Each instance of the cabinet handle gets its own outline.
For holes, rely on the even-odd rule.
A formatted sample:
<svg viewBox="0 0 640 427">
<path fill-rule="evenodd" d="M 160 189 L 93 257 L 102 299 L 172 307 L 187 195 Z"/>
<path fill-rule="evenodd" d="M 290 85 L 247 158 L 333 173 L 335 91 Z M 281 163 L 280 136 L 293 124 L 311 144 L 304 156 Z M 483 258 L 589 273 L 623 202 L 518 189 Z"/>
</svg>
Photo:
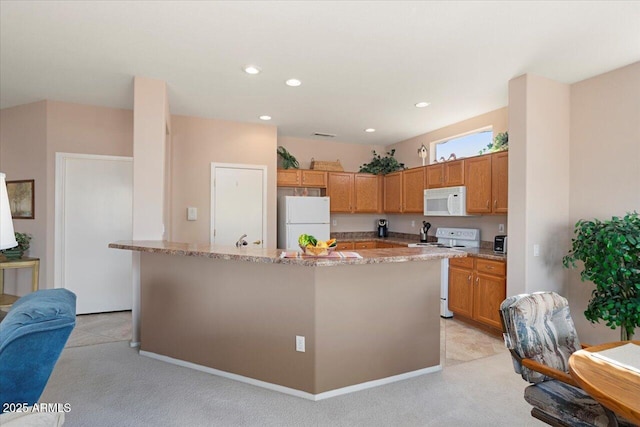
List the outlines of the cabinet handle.
<svg viewBox="0 0 640 427">
<path fill-rule="evenodd" d="M 473 276 L 469 275 L 468 278 L 468 282 L 470 285 L 471 281 L 471 277 Z"/>
<path fill-rule="evenodd" d="M 476 286 L 479 282 L 479 278 L 477 276 L 475 282 L 476 282 Z"/>
<path fill-rule="evenodd" d="M 486 266 L 486 269 L 492 270 L 495 268 L 492 266 Z"/>
<path fill-rule="evenodd" d="M 486 206 L 487 209 L 490 208 L 490 201 L 488 200 L 487 199 Z"/>
<path fill-rule="evenodd" d="M 497 208 L 497 200 L 498 199 L 494 200 L 494 209 Z"/>
</svg>

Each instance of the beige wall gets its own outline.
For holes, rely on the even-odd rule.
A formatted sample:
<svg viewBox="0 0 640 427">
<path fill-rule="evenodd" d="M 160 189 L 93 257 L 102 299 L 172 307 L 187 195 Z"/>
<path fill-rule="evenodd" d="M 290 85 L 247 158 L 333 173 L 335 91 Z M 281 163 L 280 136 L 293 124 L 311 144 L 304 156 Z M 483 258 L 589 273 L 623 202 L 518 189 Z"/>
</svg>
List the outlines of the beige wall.
<svg viewBox="0 0 640 427">
<path fill-rule="evenodd" d="M 15 231 L 29 234 L 33 237 L 28 255 L 40 258 L 41 262 L 40 273 L 46 271 L 48 258 L 46 254 L 47 244 L 47 174 L 46 147 L 47 120 L 46 111 L 47 107 L 45 101 L 33 103 L 0 110 L 0 171 L 4 172 L 8 181 L 14 180 L 35 179 L 34 188 L 35 192 L 34 211 L 35 219 L 13 219 Z M 8 270 L 4 272 L 5 282 L 6 293 L 22 295 L 31 291 L 31 272 L 25 269 L 18 270 Z M 45 285 L 48 281 L 42 276 L 40 280 L 41 285 Z"/>
<path fill-rule="evenodd" d="M 172 173 L 173 177 L 172 194 L 172 241 L 208 243 L 210 230 L 210 166 L 211 162 L 267 165 L 267 245 L 272 248 L 276 248 L 276 167 L 277 131 L 275 126 L 173 115 L 172 120 Z M 186 207 L 198 207 L 198 221 L 186 221 Z"/>
<path fill-rule="evenodd" d="M 569 153 L 570 89 L 568 85 L 529 74 L 510 81 L 510 101 L 509 212 L 512 232 L 509 237 L 508 284 L 507 294 L 512 295 L 520 293 L 547 290 L 566 295 L 566 273 L 561 264 L 561 259 L 568 249 L 567 223 L 569 212 Z M 539 246 L 539 255 L 534 254 L 534 246 Z"/>
<path fill-rule="evenodd" d="M 571 88 L 571 126 L 570 203 L 569 230 L 573 230 L 573 225 L 580 219 L 606 219 L 616 215 L 620 216 L 629 211 L 640 210 L 640 61 L 628 66 L 573 84 Z M 593 284 L 580 282 L 578 270 L 571 270 L 569 274 L 568 294 L 572 313 L 583 342 L 596 343 L 619 339 L 619 330 L 613 331 L 603 325 L 591 325 L 582 314 L 588 303 Z"/>
<path fill-rule="evenodd" d="M 298 160 L 301 169 L 309 169 L 311 160 L 313 158 L 320 161 L 334 161 L 339 160 L 345 171 L 354 172 L 358 172 L 362 165 L 371 161 L 373 154 L 373 150 L 380 154 L 384 154 L 385 150 L 383 146 L 373 145 L 343 143 L 322 139 L 309 139 L 285 137 L 278 136 L 278 146 L 283 146 Z"/>
</svg>

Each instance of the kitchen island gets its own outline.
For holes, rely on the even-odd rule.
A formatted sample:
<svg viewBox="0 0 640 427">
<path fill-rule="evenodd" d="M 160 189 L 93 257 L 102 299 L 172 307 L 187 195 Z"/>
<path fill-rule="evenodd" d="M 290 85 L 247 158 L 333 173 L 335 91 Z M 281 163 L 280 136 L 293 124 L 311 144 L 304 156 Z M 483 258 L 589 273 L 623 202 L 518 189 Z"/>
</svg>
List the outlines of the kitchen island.
<svg viewBox="0 0 640 427">
<path fill-rule="evenodd" d="M 140 288 L 140 336 L 141 354 L 306 398 L 316 400 L 441 369 L 439 313 L 441 258 L 466 257 L 464 251 L 436 248 L 400 248 L 357 251 L 362 258 L 282 258 L 280 250 L 240 248 L 165 242 L 128 241 L 113 243 L 109 247 L 135 251 L 139 256 Z"/>
</svg>

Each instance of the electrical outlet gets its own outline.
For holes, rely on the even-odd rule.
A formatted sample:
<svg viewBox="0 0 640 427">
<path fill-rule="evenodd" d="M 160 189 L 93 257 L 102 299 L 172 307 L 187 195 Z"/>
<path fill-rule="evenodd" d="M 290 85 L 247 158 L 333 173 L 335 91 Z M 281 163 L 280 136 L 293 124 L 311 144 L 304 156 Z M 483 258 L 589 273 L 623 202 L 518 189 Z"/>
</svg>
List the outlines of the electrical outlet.
<svg viewBox="0 0 640 427">
<path fill-rule="evenodd" d="M 536 257 L 540 256 L 540 245 L 538 244 L 534 244 L 533 247 L 533 256 Z"/>
<path fill-rule="evenodd" d="M 415 220 L 412 220 L 411 223 L 411 227 L 415 227 Z"/>
<path fill-rule="evenodd" d="M 334 226 L 338 226 L 336 225 L 338 224 L 336 219 L 333 219 L 332 221 L 332 225 Z"/>
<path fill-rule="evenodd" d="M 498 232 L 504 233 L 505 229 L 505 228 L 504 224 L 499 224 L 498 227 Z"/>
<path fill-rule="evenodd" d="M 303 336 L 296 336 L 296 351 L 301 352 L 305 352 L 305 337 Z"/>
<path fill-rule="evenodd" d="M 188 207 L 187 210 L 187 220 L 189 221 L 193 221 L 197 220 L 197 208 L 195 207 Z"/>
</svg>

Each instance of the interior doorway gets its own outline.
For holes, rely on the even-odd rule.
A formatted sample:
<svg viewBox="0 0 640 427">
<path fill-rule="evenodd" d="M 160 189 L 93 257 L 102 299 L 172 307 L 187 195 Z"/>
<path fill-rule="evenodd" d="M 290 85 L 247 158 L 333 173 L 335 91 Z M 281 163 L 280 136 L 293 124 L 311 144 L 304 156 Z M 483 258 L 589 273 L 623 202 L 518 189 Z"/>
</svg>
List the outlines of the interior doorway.
<svg viewBox="0 0 640 427">
<path fill-rule="evenodd" d="M 55 210 L 55 263 L 54 286 L 69 289 L 77 295 L 77 314 L 128 310 L 132 309 L 132 256 L 126 251 L 109 249 L 107 244 L 119 240 L 131 240 L 132 231 L 133 158 L 125 157 L 56 153 Z"/>
<path fill-rule="evenodd" d="M 267 190 L 266 179 L 266 166 L 259 165 L 211 163 L 211 217 L 210 240 L 212 244 L 228 246 L 233 245 L 243 236 L 249 247 L 266 247 L 265 237 L 266 233 L 266 194 Z"/>
</svg>

